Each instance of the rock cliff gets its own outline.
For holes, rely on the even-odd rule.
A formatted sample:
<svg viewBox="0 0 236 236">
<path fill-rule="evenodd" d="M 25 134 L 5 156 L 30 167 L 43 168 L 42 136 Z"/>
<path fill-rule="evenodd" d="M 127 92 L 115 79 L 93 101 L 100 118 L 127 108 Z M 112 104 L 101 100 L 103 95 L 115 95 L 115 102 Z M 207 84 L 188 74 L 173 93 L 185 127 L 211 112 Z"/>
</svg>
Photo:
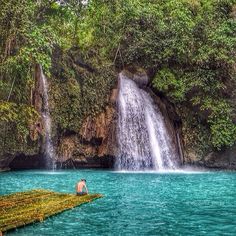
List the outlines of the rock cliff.
<svg viewBox="0 0 236 236">
<path fill-rule="evenodd" d="M 83 119 L 78 121 L 78 125 L 71 126 L 69 125 L 62 127 L 64 120 L 60 119 L 55 120 L 53 130 L 53 142 L 55 146 L 57 157 L 56 163 L 59 168 L 112 168 L 117 154 L 116 125 L 117 120 L 116 101 L 118 93 L 118 86 L 114 86 L 106 96 L 106 105 L 98 112 L 93 115 L 89 114 L 84 116 Z M 169 102 L 163 94 L 155 90 L 151 89 L 148 77 L 144 71 L 132 68 L 128 68 L 125 73 L 128 73 L 136 83 L 145 88 L 151 95 L 163 114 L 173 145 L 181 159 L 181 164 L 198 166 L 210 168 L 231 169 L 236 169 L 235 147 L 229 148 L 219 152 L 211 149 L 206 150 L 205 154 L 199 153 L 196 145 L 191 135 L 196 131 L 185 128 L 185 120 L 181 120 L 185 111 L 177 109 L 173 104 Z M 29 126 L 29 135 L 27 143 L 23 145 L 18 145 L 12 141 L 12 146 L 1 147 L 5 151 L 1 153 L 0 162 L 0 169 L 4 170 L 9 168 L 14 169 L 44 168 L 44 162 L 42 146 L 44 138 L 44 127 L 40 114 L 37 122 Z M 42 85 L 40 79 L 39 64 L 35 68 L 35 86 L 32 92 L 31 101 L 37 112 L 41 114 L 43 101 Z M 51 96 L 52 111 L 55 111 L 58 101 L 54 100 L 55 96 Z M 58 82 L 52 81 L 51 87 L 53 85 L 56 91 Z M 14 140 L 9 131 L 8 132 L 8 140 Z M 65 106 L 69 105 L 70 100 L 65 100 Z M 75 115 L 72 122 L 76 123 L 77 116 Z M 117 81 L 117 75 L 112 80 Z M 73 86 L 77 86 L 75 80 Z M 87 105 L 81 103 L 80 106 Z M 70 79 L 68 83 L 72 83 Z M 64 82 L 63 86 L 67 85 Z M 71 96 L 70 94 L 65 96 Z"/>
</svg>

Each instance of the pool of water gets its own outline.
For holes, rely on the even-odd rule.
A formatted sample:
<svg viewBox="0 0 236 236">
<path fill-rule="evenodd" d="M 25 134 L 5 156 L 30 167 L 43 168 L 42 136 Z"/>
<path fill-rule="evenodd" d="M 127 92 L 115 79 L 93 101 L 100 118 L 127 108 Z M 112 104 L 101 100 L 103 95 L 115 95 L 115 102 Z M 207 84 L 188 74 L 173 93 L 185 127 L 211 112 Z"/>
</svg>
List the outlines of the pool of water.
<svg viewBox="0 0 236 236">
<path fill-rule="evenodd" d="M 137 173 L 90 170 L 70 170 L 68 171 L 57 171 L 53 172 L 43 171 L 28 171 L 8 172 L 0 174 L 0 194 L 5 194 L 38 188 L 50 189 L 55 191 L 73 193 L 75 188 L 76 181 L 82 178 L 86 178 L 88 187 L 90 192 L 102 193 L 104 197 L 93 202 L 73 209 L 52 217 L 41 223 L 36 223 L 14 231 L 7 233 L 7 235 L 85 235 L 204 235 L 236 235 L 236 172 L 183 172 L 161 173 L 149 173 L 141 172 Z"/>
</svg>

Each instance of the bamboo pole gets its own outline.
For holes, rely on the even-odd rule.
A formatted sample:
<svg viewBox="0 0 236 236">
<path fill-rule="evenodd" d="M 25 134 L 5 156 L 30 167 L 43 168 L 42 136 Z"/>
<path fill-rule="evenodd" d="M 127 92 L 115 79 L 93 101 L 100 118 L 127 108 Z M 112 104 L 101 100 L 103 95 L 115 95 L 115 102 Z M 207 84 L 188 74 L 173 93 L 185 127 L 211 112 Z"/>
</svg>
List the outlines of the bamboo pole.
<svg viewBox="0 0 236 236">
<path fill-rule="evenodd" d="M 89 202 L 102 197 L 102 195 L 98 194 L 90 194 L 81 196 L 77 196 L 73 194 L 58 193 L 46 190 L 34 190 L 30 191 L 11 194 L 10 195 L 0 196 L 0 236 L 2 231 L 3 232 L 36 222 L 40 222 L 49 217 L 64 211 Z"/>
</svg>

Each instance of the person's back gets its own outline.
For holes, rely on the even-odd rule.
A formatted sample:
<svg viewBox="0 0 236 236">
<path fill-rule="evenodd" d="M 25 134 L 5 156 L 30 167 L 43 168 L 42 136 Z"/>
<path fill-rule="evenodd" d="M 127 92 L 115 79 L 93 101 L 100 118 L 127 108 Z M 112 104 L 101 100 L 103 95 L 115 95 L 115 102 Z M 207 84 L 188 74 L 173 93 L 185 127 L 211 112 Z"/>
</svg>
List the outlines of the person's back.
<svg viewBox="0 0 236 236">
<path fill-rule="evenodd" d="M 82 179 L 77 183 L 76 188 L 76 194 L 79 195 L 83 195 L 88 194 L 88 190 L 86 184 L 86 180 L 84 179 Z M 82 190 L 86 189 L 85 190 L 85 191 Z"/>
</svg>

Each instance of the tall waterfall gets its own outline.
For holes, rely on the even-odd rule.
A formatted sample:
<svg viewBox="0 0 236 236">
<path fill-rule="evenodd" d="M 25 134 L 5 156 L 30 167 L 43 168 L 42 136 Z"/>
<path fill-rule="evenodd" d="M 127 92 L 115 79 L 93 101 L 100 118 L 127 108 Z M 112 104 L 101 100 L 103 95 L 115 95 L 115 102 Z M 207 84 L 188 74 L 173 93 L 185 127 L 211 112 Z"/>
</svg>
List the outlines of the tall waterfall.
<svg viewBox="0 0 236 236">
<path fill-rule="evenodd" d="M 116 163 L 116 169 L 121 170 L 158 170 L 175 169 L 177 165 L 174 151 L 172 149 L 171 141 L 168 135 L 163 116 L 157 106 L 155 106 L 151 96 L 145 91 L 139 88 L 135 82 L 131 80 L 122 73 L 119 74 L 119 93 L 117 102 L 118 104 L 118 139 L 119 151 Z"/>
<path fill-rule="evenodd" d="M 51 121 L 48 98 L 48 86 L 47 79 L 43 72 L 41 65 L 40 67 L 40 78 L 42 82 L 43 90 L 43 106 L 42 115 L 44 123 L 45 134 L 44 149 L 44 153 L 46 168 L 49 169 L 55 169 L 55 153 L 52 141 L 51 134 Z"/>
</svg>

